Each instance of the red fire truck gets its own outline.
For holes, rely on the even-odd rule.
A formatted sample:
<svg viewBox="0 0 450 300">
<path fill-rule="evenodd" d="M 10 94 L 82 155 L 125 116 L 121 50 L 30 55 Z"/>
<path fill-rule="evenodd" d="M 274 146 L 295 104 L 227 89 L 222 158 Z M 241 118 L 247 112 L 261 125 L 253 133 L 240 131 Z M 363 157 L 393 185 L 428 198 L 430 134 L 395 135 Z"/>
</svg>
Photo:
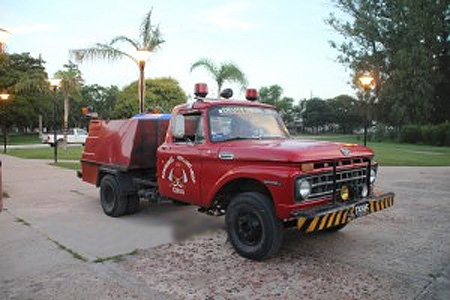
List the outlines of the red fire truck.
<svg viewBox="0 0 450 300">
<path fill-rule="evenodd" d="M 293 227 L 306 233 L 321 231 L 335 232 L 343 228 L 352 220 L 392 206 L 394 201 L 394 193 L 382 193 L 374 187 L 378 167 L 371 149 L 360 145 L 291 138 L 275 108 L 257 101 L 257 90 L 247 89 L 246 100 L 230 100 L 231 90 L 224 91 L 219 99 L 208 99 L 206 84 L 196 84 L 196 102 L 176 106 L 171 114 L 140 114 L 128 120 L 91 120 L 82 160 L 81 179 L 100 187 L 101 206 L 107 215 L 115 217 L 136 212 L 141 199 L 148 199 L 155 202 L 170 199 L 199 206 L 199 211 L 218 216 L 225 215 L 226 228 L 232 245 L 239 254 L 250 259 L 261 260 L 275 254 L 281 247 L 284 229 Z"/>
</svg>

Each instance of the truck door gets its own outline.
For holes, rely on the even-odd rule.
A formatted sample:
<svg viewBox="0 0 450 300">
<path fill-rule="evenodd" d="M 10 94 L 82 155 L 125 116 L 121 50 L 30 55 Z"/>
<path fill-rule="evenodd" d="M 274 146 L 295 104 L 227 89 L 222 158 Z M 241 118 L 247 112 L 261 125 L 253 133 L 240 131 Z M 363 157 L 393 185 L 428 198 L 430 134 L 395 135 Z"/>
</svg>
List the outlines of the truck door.
<svg viewBox="0 0 450 300">
<path fill-rule="evenodd" d="M 188 113 L 182 113 L 175 115 L 172 126 L 168 129 L 173 132 L 182 129 L 182 131 L 172 135 L 172 140 L 165 143 L 158 149 L 158 184 L 161 195 L 177 200 L 200 205 L 202 200 L 201 193 L 202 150 L 204 143 L 204 130 L 202 114 L 199 112 L 190 112 Z"/>
</svg>

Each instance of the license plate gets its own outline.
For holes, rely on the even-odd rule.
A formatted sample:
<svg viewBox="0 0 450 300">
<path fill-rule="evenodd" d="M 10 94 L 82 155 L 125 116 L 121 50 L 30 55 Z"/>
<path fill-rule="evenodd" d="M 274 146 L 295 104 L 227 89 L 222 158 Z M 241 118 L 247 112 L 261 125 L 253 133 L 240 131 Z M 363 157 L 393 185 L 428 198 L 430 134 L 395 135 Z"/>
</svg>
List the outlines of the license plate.
<svg viewBox="0 0 450 300">
<path fill-rule="evenodd" d="M 370 207 L 368 202 L 364 202 L 366 203 L 362 203 L 355 206 L 354 211 L 355 218 L 361 217 L 366 215 L 370 213 Z"/>
</svg>

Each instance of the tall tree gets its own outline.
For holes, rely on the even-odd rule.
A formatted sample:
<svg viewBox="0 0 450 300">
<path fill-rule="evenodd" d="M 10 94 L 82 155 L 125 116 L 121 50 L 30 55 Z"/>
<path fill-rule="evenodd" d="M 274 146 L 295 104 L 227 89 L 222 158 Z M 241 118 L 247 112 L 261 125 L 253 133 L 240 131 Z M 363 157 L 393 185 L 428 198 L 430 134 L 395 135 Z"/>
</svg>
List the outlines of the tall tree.
<svg viewBox="0 0 450 300">
<path fill-rule="evenodd" d="M 179 85 L 178 81 L 169 77 L 149 79 L 146 80 L 147 89 L 146 90 L 146 97 L 151 108 L 158 108 L 163 112 L 170 112 L 172 108 L 187 101 L 187 97 L 186 95 Z M 137 100 L 133 95 L 138 82 L 134 81 L 120 92 L 119 97 L 114 110 L 113 116 L 116 118 L 128 118 L 136 114 L 136 106 Z"/>
<path fill-rule="evenodd" d="M 449 57 L 450 6 L 448 1 L 442 0 L 422 1 L 405 0 L 335 0 L 336 5 L 346 16 L 344 20 L 332 15 L 327 19 L 327 23 L 345 38 L 343 42 L 330 44 L 339 51 L 338 61 L 352 69 L 352 75 L 355 80 L 362 72 L 371 72 L 375 79 L 375 88 L 372 93 L 371 99 L 378 100 L 379 117 L 382 121 L 395 125 L 414 123 L 439 122 L 450 119 L 450 95 L 448 91 L 450 84 Z"/>
<path fill-rule="evenodd" d="M 281 100 L 283 92 L 283 88 L 280 86 L 276 84 L 269 86 L 264 86 L 259 89 L 259 98 L 261 102 L 272 105 L 277 106 L 277 103 Z"/>
<path fill-rule="evenodd" d="M 234 82 L 239 84 L 244 88 L 248 83 L 245 75 L 236 64 L 230 62 L 226 62 L 218 64 L 207 58 L 203 58 L 193 63 L 190 69 L 191 73 L 195 69 L 200 67 L 203 68 L 210 73 L 210 74 L 216 82 L 218 87 L 217 94 L 218 98 L 225 82 Z"/>
<path fill-rule="evenodd" d="M 70 50 L 70 54 L 75 57 L 76 61 L 81 63 L 86 60 L 99 59 L 106 59 L 110 61 L 114 61 L 121 58 L 126 57 L 132 60 L 138 65 L 140 72 L 140 80 L 143 84 L 138 87 L 139 94 L 145 94 L 145 90 L 140 89 L 145 89 L 145 85 L 143 83 L 145 79 L 143 74 L 145 63 L 146 62 L 139 59 L 136 54 L 137 51 L 146 51 L 151 53 L 157 50 L 164 41 L 161 34 L 159 27 L 152 24 L 151 20 L 152 14 L 152 9 L 145 15 L 145 16 L 139 29 L 139 39 L 131 38 L 123 35 L 114 37 L 109 43 L 97 43 L 95 46 L 87 48 Z M 127 52 L 117 47 L 122 44 L 134 50 L 134 53 Z M 143 98 L 141 102 L 145 102 Z"/>
<path fill-rule="evenodd" d="M 344 133 L 352 133 L 355 128 L 363 124 L 364 118 L 362 106 L 363 104 L 352 97 L 347 95 L 341 95 L 327 101 L 331 109 L 331 118 L 332 122 L 338 125 L 340 130 Z"/>
<path fill-rule="evenodd" d="M 113 118 L 113 112 L 119 97 L 120 91 L 117 86 L 104 87 L 96 84 L 83 86 L 82 91 L 82 101 L 77 108 L 78 113 L 82 107 L 86 107 L 91 106 L 94 111 L 98 113 L 99 118 L 104 119 L 109 119 Z"/>
<path fill-rule="evenodd" d="M 283 88 L 276 84 L 269 86 L 264 86 L 259 89 L 259 98 L 261 102 L 275 106 L 279 110 L 284 122 L 288 124 L 294 121 L 293 108 L 294 99 L 290 97 L 283 97 Z"/>
<path fill-rule="evenodd" d="M 69 61 L 68 64 L 63 65 L 64 69 L 56 72 L 54 77 L 61 79 L 60 91 L 62 92 L 64 99 L 63 129 L 64 135 L 64 139 L 65 145 L 67 142 L 67 134 L 69 121 L 70 101 L 71 98 L 79 101 L 81 98 L 81 89 L 84 81 L 82 77 L 81 71 L 79 70 L 77 65 Z"/>
<path fill-rule="evenodd" d="M 49 98 L 48 94 L 49 90 L 47 80 L 47 75 L 41 59 L 32 57 L 29 53 L 24 53 L 20 54 L 5 54 L 0 62 L 0 92 L 7 91 L 11 96 L 4 106 L 5 114 L 2 122 L 5 130 L 14 125 L 20 129 L 32 128 L 36 126 L 38 121 L 37 115 L 47 115 L 50 109 Z"/>
<path fill-rule="evenodd" d="M 322 99 L 318 98 L 313 98 L 306 101 L 304 105 L 304 109 L 302 113 L 304 127 L 310 127 L 314 129 L 318 132 L 320 127 L 324 127 L 334 122 L 331 107 L 328 102 Z"/>
</svg>

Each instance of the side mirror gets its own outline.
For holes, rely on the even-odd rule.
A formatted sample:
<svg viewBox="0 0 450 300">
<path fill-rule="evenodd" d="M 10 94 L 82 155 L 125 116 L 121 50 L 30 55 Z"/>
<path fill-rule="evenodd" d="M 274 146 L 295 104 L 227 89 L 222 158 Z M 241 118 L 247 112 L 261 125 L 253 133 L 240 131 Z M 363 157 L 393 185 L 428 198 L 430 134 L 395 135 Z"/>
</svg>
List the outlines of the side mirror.
<svg viewBox="0 0 450 300">
<path fill-rule="evenodd" d="M 173 120 L 172 127 L 172 133 L 175 138 L 183 138 L 185 134 L 185 123 L 184 116 L 182 115 L 176 115 Z"/>
</svg>

